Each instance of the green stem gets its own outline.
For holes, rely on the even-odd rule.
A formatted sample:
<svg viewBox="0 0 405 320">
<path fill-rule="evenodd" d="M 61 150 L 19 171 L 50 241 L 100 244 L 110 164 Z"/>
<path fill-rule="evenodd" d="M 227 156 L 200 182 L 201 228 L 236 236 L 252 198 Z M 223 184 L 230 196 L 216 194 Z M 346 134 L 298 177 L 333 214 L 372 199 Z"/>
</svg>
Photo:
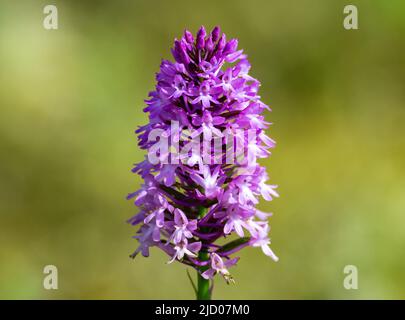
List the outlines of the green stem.
<svg viewBox="0 0 405 320">
<path fill-rule="evenodd" d="M 197 271 L 198 282 L 197 285 L 197 300 L 211 300 L 210 283 L 210 281 L 202 277 L 199 271 Z M 202 260 L 208 260 L 209 256 L 207 252 L 200 252 L 199 255 L 199 259 Z M 203 272 L 209 267 L 205 266 L 200 268 L 200 271 Z"/>
<path fill-rule="evenodd" d="M 199 271 L 197 271 L 197 296 L 197 300 L 211 300 L 211 298 L 210 281 L 202 277 L 201 275 L 204 271 L 208 269 L 208 266 L 203 266 L 205 267 L 201 267 Z M 200 251 L 198 256 L 199 260 L 204 261 L 209 260 L 209 256 L 208 252 L 204 251 Z M 198 215 L 200 219 L 206 215 L 208 210 L 207 208 L 203 207 L 199 207 L 198 210 Z"/>
</svg>

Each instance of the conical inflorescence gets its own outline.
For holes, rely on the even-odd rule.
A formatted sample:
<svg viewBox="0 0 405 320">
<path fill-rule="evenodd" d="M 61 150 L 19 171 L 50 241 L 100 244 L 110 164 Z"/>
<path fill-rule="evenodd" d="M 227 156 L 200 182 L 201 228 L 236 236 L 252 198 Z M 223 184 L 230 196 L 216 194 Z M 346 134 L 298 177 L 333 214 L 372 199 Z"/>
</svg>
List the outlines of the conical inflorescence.
<svg viewBox="0 0 405 320">
<path fill-rule="evenodd" d="M 144 182 L 139 190 L 128 195 L 141 210 L 128 221 L 133 225 L 140 225 L 135 237 L 140 243 L 133 256 L 141 252 L 143 256 L 148 256 L 150 247 L 158 247 L 169 255 L 169 262 L 176 261 L 194 267 L 204 278 L 209 279 L 220 273 L 228 282 L 232 280 L 228 268 L 236 264 L 238 258 L 232 256 L 239 250 L 247 246 L 260 247 L 264 253 L 276 261 L 279 260 L 270 248 L 268 214 L 256 209 L 260 196 L 269 201 L 278 196 L 275 185 L 267 184 L 268 176 L 265 167 L 259 165 L 256 159 L 268 157 L 275 142 L 263 132 L 270 124 L 264 120 L 263 111 L 268 108 L 258 97 L 259 81 L 249 75 L 250 65 L 242 50 L 237 50 L 238 43 L 236 39 L 228 41 L 216 26 L 209 35 L 202 26 L 194 37 L 188 30 L 180 40 L 175 40 L 172 52 L 175 62 L 163 60 L 156 77 L 157 83 L 155 90 L 151 92 L 145 110 L 149 115 L 149 123 L 137 130 L 140 148 L 146 150 L 148 154 L 143 162 L 135 165 L 133 171 L 141 176 Z"/>
</svg>

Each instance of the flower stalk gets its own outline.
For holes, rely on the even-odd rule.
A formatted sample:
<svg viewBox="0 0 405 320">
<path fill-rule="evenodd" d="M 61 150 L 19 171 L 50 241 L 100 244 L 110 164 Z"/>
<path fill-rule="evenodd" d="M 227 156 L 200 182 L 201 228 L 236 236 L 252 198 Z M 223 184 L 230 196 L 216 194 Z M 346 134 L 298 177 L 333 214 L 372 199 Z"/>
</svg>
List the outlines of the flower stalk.
<svg viewBox="0 0 405 320">
<path fill-rule="evenodd" d="M 196 295 L 197 300 L 211 300 L 210 281 L 209 279 L 204 278 L 201 274 L 208 269 L 208 266 L 202 266 L 197 272 L 197 297 Z M 205 261 L 209 260 L 209 256 L 208 252 L 200 251 L 198 256 L 200 260 Z"/>
<path fill-rule="evenodd" d="M 209 279 L 204 278 L 201 273 L 205 272 L 208 268 L 208 266 L 200 266 L 198 270 L 197 271 L 197 291 L 196 296 L 197 300 L 211 300 L 210 284 Z M 200 206 L 198 209 L 198 217 L 200 221 L 206 216 L 208 211 L 207 208 Z M 203 250 L 201 250 L 198 255 L 198 259 L 201 261 L 208 261 L 209 259 L 209 255 L 207 251 Z"/>
</svg>

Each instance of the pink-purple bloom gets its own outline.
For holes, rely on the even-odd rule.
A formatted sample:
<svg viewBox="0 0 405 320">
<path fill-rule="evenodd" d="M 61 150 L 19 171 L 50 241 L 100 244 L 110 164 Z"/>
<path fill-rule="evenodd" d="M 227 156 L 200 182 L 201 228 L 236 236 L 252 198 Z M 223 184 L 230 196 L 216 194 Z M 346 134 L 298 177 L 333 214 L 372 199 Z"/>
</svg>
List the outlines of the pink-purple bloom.
<svg viewBox="0 0 405 320">
<path fill-rule="evenodd" d="M 140 243 L 132 257 L 141 252 L 143 256 L 149 256 L 149 247 L 157 247 L 169 255 L 169 262 L 177 261 L 195 268 L 205 279 L 221 274 L 228 282 L 232 280 L 228 268 L 236 264 L 239 258 L 230 256 L 247 246 L 257 247 L 274 260 L 279 260 L 270 248 L 268 214 L 256 209 L 260 196 L 269 201 L 278 196 L 275 185 L 267 184 L 269 177 L 264 167 L 259 165 L 256 159 L 268 157 L 276 143 L 263 132 L 271 124 L 264 120 L 263 110 L 271 110 L 258 97 L 259 81 L 249 75 L 250 65 L 243 51 L 237 49 L 238 41 L 234 39 L 228 41 L 217 26 L 208 34 L 202 26 L 195 36 L 186 30 L 181 40 L 175 40 L 172 52 L 175 62 L 163 60 L 156 78 L 157 82 L 155 90 L 150 93 L 144 111 L 149 114 L 149 122 L 137 130 L 140 148 L 149 152 L 156 141 L 151 141 L 150 135 L 153 130 L 161 130 L 160 138 L 172 138 L 181 148 L 192 138 L 200 137 L 203 144 L 208 141 L 208 152 L 211 156 L 213 152 L 210 142 L 214 138 L 219 139 L 222 151 L 233 151 L 236 145 L 245 146 L 247 161 L 231 161 L 208 161 L 198 154 L 188 154 L 180 156 L 180 161 L 175 162 L 172 151 L 159 152 L 159 158 L 168 160 L 153 164 L 147 157 L 132 170 L 141 176 L 144 182 L 139 190 L 128 195 L 128 199 L 133 199 L 140 211 L 128 221 L 133 225 L 141 225 L 135 237 Z M 222 245 L 218 244 L 219 240 L 229 238 L 233 233 L 239 238 Z M 173 120 L 179 124 L 180 133 L 173 131 Z M 248 138 L 247 131 L 254 133 L 253 138 Z M 231 147 L 227 144 L 230 139 L 235 143 Z"/>
</svg>

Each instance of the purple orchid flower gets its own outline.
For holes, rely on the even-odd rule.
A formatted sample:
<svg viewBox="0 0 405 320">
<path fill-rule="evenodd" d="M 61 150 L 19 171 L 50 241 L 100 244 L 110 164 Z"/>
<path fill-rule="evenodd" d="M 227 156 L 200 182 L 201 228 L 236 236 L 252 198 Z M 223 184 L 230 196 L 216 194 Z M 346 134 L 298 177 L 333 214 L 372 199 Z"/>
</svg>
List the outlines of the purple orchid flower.
<svg viewBox="0 0 405 320">
<path fill-rule="evenodd" d="M 268 214 L 256 209 L 260 196 L 269 202 L 277 196 L 276 185 L 268 184 L 269 177 L 264 167 L 259 165 L 258 160 L 269 156 L 271 148 L 275 147 L 275 141 L 265 134 L 271 123 L 265 121 L 263 112 L 271 109 L 261 101 L 258 92 L 260 82 L 248 74 L 251 67 L 243 50 L 238 50 L 238 41 L 234 39 L 228 41 L 217 26 L 209 34 L 202 26 L 194 37 L 187 29 L 180 40 L 175 40 L 172 52 L 175 61 L 163 60 L 156 76 L 156 89 L 150 93 L 144 110 L 149 116 L 148 123 L 136 130 L 139 148 L 152 154 L 157 142 L 149 137 L 159 129 L 158 140 L 166 140 L 177 145 L 158 152 L 159 161 L 151 161 L 148 156 L 131 171 L 140 175 L 144 182 L 138 191 L 129 194 L 127 199 L 133 199 L 140 211 L 127 222 L 133 225 L 140 225 L 136 235 L 139 245 L 132 256 L 136 256 L 139 252 L 148 257 L 150 247 L 159 248 L 169 256 L 169 262 L 179 262 L 198 270 L 198 298 L 208 298 L 210 294 L 208 281 L 219 273 L 228 283 L 234 281 L 228 269 L 239 260 L 230 256 L 247 246 L 260 248 L 264 254 L 277 261 L 277 257 L 270 248 Z M 217 159 L 211 139 L 219 143 L 219 150 L 231 154 L 230 160 L 222 154 Z M 170 162 L 175 158 L 172 150 L 186 148 L 184 153 L 180 151 L 179 162 Z M 233 233 L 237 238 L 224 244 L 223 239 L 227 239 Z M 173 122 L 178 122 L 179 133 L 172 126 Z"/>
<path fill-rule="evenodd" d="M 201 247 L 201 242 L 197 242 L 189 243 L 187 239 L 184 239 L 183 241 L 175 245 L 174 248 L 175 252 L 172 258 L 172 259 L 168 262 L 171 263 L 177 259 L 178 260 L 182 260 L 185 255 L 189 257 L 197 257 L 197 253 L 200 251 Z"/>
<path fill-rule="evenodd" d="M 213 277 L 217 273 L 222 275 L 227 282 L 227 283 L 234 282 L 234 281 L 231 275 L 228 270 L 228 268 L 236 264 L 239 258 L 236 258 L 224 261 L 223 260 L 218 254 L 214 253 L 212 253 L 210 257 L 210 267 L 209 269 L 202 273 L 202 277 L 206 278 L 204 279 L 209 279 Z"/>
<path fill-rule="evenodd" d="M 191 220 L 189 221 L 184 213 L 179 209 L 175 209 L 174 212 L 174 226 L 175 230 L 172 234 L 170 238 L 170 240 L 172 240 L 174 244 L 179 244 L 181 243 L 188 238 L 188 239 L 193 238 L 193 236 L 192 232 L 196 230 L 197 228 L 197 220 Z"/>
</svg>

